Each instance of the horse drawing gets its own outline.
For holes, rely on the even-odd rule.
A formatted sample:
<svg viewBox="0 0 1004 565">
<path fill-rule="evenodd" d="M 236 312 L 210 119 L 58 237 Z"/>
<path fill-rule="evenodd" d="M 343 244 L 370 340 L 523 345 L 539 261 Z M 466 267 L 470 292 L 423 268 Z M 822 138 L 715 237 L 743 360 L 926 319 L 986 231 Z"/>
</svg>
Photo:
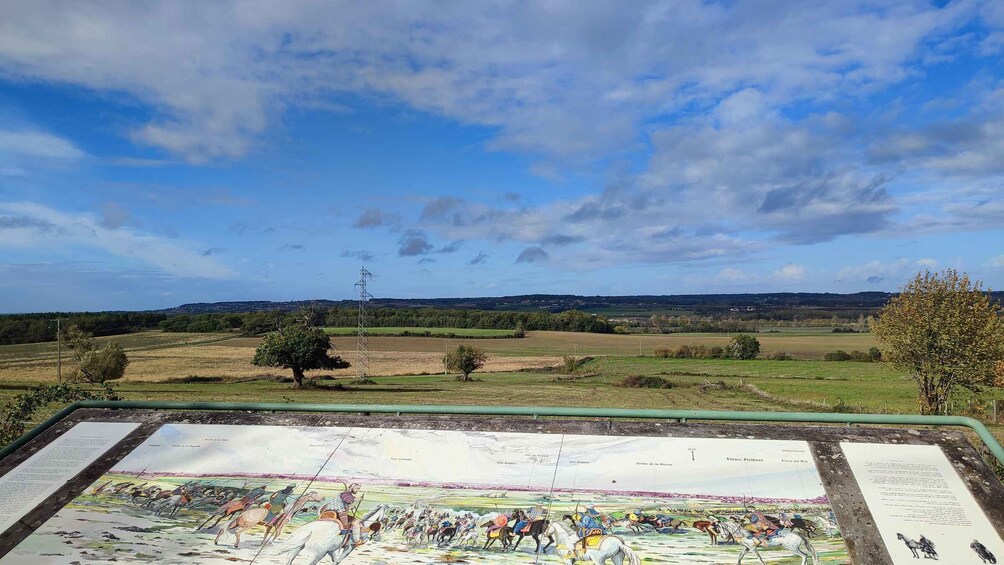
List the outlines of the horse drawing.
<svg viewBox="0 0 1004 565">
<path fill-rule="evenodd" d="M 173 517 L 177 514 L 181 507 L 187 505 L 191 500 L 190 495 L 182 491 L 180 494 L 174 495 L 160 501 L 153 507 L 155 515 L 162 515 L 162 513 L 169 509 L 168 516 Z"/>
<path fill-rule="evenodd" d="M 510 546 L 514 538 L 513 529 L 507 525 L 500 528 L 486 532 L 486 536 L 487 538 L 482 550 L 488 550 L 496 541 L 500 542 L 503 551 L 507 550 Z"/>
<path fill-rule="evenodd" d="M 641 558 L 620 537 L 611 535 L 601 534 L 597 543 L 583 547 L 581 540 L 569 527 L 559 522 L 551 522 L 543 534 L 556 539 L 556 555 L 567 565 L 573 565 L 578 560 L 588 560 L 597 565 L 605 565 L 609 560 L 615 565 L 623 565 L 626 560 L 629 565 L 641 565 Z"/>
<path fill-rule="evenodd" d="M 907 537 L 901 533 L 897 533 L 897 539 L 902 540 L 911 552 L 914 558 L 920 558 L 918 550 L 924 554 L 924 558 L 938 559 L 938 555 L 934 548 L 933 544 L 922 535 L 920 541 L 914 540 Z"/>
<path fill-rule="evenodd" d="M 614 522 L 614 525 L 629 529 L 633 533 L 643 533 L 647 524 L 636 519 L 628 518 L 624 518 L 624 519 Z"/>
<path fill-rule="evenodd" d="M 229 501 L 221 505 L 215 512 L 211 513 L 202 525 L 196 528 L 196 530 L 205 529 L 208 524 L 215 516 L 216 520 L 210 528 L 215 527 L 224 519 L 230 519 L 232 515 L 248 509 L 253 503 L 251 499 L 242 498 Z"/>
<path fill-rule="evenodd" d="M 541 536 L 545 531 L 549 523 L 548 520 L 542 518 L 533 521 L 526 527 L 515 533 L 518 538 L 512 548 L 512 551 L 516 551 L 520 543 L 525 536 L 531 537 L 536 543 L 536 548 L 534 553 L 540 553 L 541 549 Z M 554 543 L 553 537 L 548 537 L 548 543 L 542 548 L 545 553 L 548 547 Z"/>
<path fill-rule="evenodd" d="M 326 555 L 331 558 L 333 565 L 336 565 L 346 558 L 355 548 L 355 544 L 350 543 L 352 532 L 336 519 L 320 519 L 299 527 L 276 549 L 279 554 L 290 554 L 285 565 L 292 565 L 295 559 L 302 553 L 308 558 L 307 565 L 317 565 Z M 379 532 L 381 526 L 379 520 L 383 517 L 384 505 L 379 505 L 359 521 L 362 528 L 371 532 L 371 537 Z"/>
<path fill-rule="evenodd" d="M 812 522 L 799 517 L 789 518 L 790 528 L 792 529 L 805 531 L 806 536 L 811 538 L 817 531 L 816 525 Z M 780 519 L 772 516 L 764 516 L 767 520 L 774 524 L 777 529 L 781 529 L 788 526 L 781 523 Z"/>
<path fill-rule="evenodd" d="M 275 540 L 280 536 L 283 529 L 296 514 L 301 511 L 308 502 L 321 502 L 325 498 L 314 491 L 308 493 L 300 496 L 275 519 L 272 525 L 272 539 Z M 268 531 L 266 531 L 266 535 L 263 540 L 263 544 L 268 541 Z"/>
<path fill-rule="evenodd" d="M 472 548 L 478 541 L 479 531 L 472 529 L 464 532 L 460 537 L 455 544 L 455 547 L 461 548 Z"/>
<path fill-rule="evenodd" d="M 700 520 L 692 522 L 692 527 L 697 530 L 708 534 L 710 538 L 710 545 L 717 545 L 718 532 L 715 526 L 715 523 L 707 520 Z"/>
<path fill-rule="evenodd" d="M 157 492 L 157 494 L 151 496 L 149 500 L 142 506 L 146 507 L 151 507 L 157 502 L 171 497 L 176 495 L 172 491 L 168 490 L 162 490 Z"/>
<path fill-rule="evenodd" d="M 798 532 L 790 529 L 784 529 L 779 531 L 774 535 L 765 538 L 756 536 L 738 524 L 730 522 L 719 522 L 717 525 L 720 531 L 726 534 L 744 547 L 736 565 L 741 565 L 746 555 L 751 552 L 756 556 L 762 565 L 765 563 L 758 550 L 759 547 L 782 547 L 802 559 L 801 565 L 806 565 L 808 559 L 812 559 L 812 565 L 819 565 L 818 555 L 807 538 Z"/>
<path fill-rule="evenodd" d="M 457 531 L 457 526 L 455 525 L 440 527 L 435 535 L 435 541 L 438 547 L 444 547 L 450 543 L 456 535 Z"/>
<path fill-rule="evenodd" d="M 836 523 L 830 520 L 820 516 L 815 518 L 815 521 L 819 528 L 823 530 L 826 535 L 831 536 L 835 535 L 839 533 L 839 529 Z"/>
<path fill-rule="evenodd" d="M 922 547 L 920 543 L 914 540 L 908 538 L 901 533 L 897 533 L 897 539 L 902 540 L 906 545 L 911 552 L 914 558 L 919 558 L 918 550 Z"/>
<path fill-rule="evenodd" d="M 251 508 L 243 511 L 235 518 L 229 521 L 217 534 L 213 544 L 218 544 L 219 540 L 222 535 L 230 533 L 232 531 L 235 535 L 236 540 L 234 545 L 235 549 L 239 549 L 240 537 L 241 533 L 259 525 L 266 525 L 266 530 L 262 542 L 263 546 L 272 526 L 267 525 L 264 521 L 269 512 L 268 508 L 262 507 L 258 508 Z"/>
<path fill-rule="evenodd" d="M 997 560 L 993 553 L 981 543 L 978 540 L 974 539 L 970 546 L 985 565 L 987 563 L 996 564 Z"/>
</svg>

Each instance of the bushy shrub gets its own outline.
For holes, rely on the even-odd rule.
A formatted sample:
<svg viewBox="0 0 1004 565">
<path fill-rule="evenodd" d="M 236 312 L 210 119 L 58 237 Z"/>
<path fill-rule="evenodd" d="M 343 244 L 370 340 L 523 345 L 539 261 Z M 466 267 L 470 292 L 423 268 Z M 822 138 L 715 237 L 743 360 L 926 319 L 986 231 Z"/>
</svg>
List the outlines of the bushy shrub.
<svg viewBox="0 0 1004 565">
<path fill-rule="evenodd" d="M 569 355 L 562 355 L 563 365 L 563 369 L 565 373 L 573 373 L 579 368 L 580 360 L 573 356 Z"/>
<path fill-rule="evenodd" d="M 654 351 L 654 356 L 664 358 L 693 359 L 718 359 L 729 358 L 729 355 L 725 348 L 718 346 L 709 347 L 703 344 L 693 345 L 684 344 L 673 348 L 664 347 L 658 348 Z"/>
<path fill-rule="evenodd" d="M 746 334 L 739 334 L 730 341 L 728 348 L 731 358 L 746 360 L 754 359 L 759 355 L 760 347 L 759 341 L 753 336 Z"/>
<path fill-rule="evenodd" d="M 709 348 L 705 345 L 699 344 L 691 347 L 691 358 L 706 359 L 710 357 Z"/>
<path fill-rule="evenodd" d="M 851 359 L 851 355 L 845 351 L 841 350 L 837 350 L 835 351 L 826 353 L 823 358 L 827 361 L 847 361 Z"/>
<path fill-rule="evenodd" d="M 673 388 L 673 384 L 669 381 L 662 377 L 656 376 L 637 375 L 624 378 L 618 386 L 633 388 L 645 388 L 666 389 Z"/>
<path fill-rule="evenodd" d="M 823 359 L 827 361 L 844 361 L 867 362 L 875 362 L 881 360 L 881 352 L 877 347 L 872 347 L 868 352 L 864 352 L 856 350 L 849 352 L 838 350 L 824 354 Z"/>
<path fill-rule="evenodd" d="M 849 353 L 851 360 L 859 362 L 871 362 L 872 360 L 868 354 L 864 352 L 856 350 L 854 350 Z"/>
<path fill-rule="evenodd" d="M 794 359 L 784 351 L 778 351 L 771 353 L 768 357 L 768 359 L 778 361 L 786 361 Z"/>
<path fill-rule="evenodd" d="M 66 404 L 82 400 L 121 400 L 109 382 L 102 382 L 96 390 L 86 389 L 74 384 L 40 385 L 15 396 L 0 408 L 0 445 L 5 445 L 11 443 L 26 432 L 28 424 L 34 420 L 37 412 L 42 409 L 57 403 Z"/>
</svg>

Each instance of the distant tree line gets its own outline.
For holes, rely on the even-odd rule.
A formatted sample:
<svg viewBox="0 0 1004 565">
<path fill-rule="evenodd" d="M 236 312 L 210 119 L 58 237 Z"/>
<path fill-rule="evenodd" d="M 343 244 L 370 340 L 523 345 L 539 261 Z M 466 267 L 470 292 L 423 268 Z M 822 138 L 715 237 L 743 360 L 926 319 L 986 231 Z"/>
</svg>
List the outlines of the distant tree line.
<svg viewBox="0 0 1004 565">
<path fill-rule="evenodd" d="M 100 313 L 50 313 L 6 315 L 0 316 L 0 345 L 22 344 L 55 341 L 57 329 L 56 318 L 60 319 L 63 329 L 74 325 L 81 331 L 97 336 L 119 335 L 146 329 L 155 329 L 167 316 L 162 313 L 136 312 L 104 312 Z"/>
<path fill-rule="evenodd" d="M 367 311 L 367 327 L 419 327 L 529 331 L 537 330 L 602 333 L 614 333 L 614 326 L 604 318 L 573 310 L 555 314 L 544 311 L 534 312 L 496 311 L 453 309 L 446 310 L 433 308 L 374 308 Z M 162 330 L 170 332 L 216 332 L 237 331 L 245 335 L 256 335 L 275 330 L 289 323 L 292 319 L 303 320 L 304 312 L 286 313 L 268 312 L 186 315 L 174 316 L 163 321 L 158 325 Z M 308 323 L 317 326 L 340 327 L 354 327 L 358 320 L 358 310 L 354 308 L 335 308 L 310 311 Z"/>
</svg>

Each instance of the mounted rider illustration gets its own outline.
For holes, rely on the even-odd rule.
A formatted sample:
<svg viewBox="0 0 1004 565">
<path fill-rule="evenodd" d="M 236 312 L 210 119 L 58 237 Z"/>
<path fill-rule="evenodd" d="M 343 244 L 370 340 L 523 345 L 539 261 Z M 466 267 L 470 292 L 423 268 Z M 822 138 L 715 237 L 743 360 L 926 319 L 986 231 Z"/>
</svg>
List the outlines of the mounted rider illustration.
<svg viewBox="0 0 1004 565">
<path fill-rule="evenodd" d="M 274 525 L 276 521 L 283 513 L 287 501 L 296 487 L 294 483 L 284 488 L 275 492 L 269 497 L 267 506 L 268 512 L 264 520 L 266 524 Z"/>
<path fill-rule="evenodd" d="M 356 547 L 362 545 L 360 522 L 353 515 L 362 501 L 362 496 L 357 500 L 357 496 L 361 490 L 361 485 L 353 483 L 346 487 L 345 491 L 340 494 L 332 501 L 321 506 L 318 510 L 320 520 L 336 520 L 341 524 L 343 531 L 350 531 L 350 542 Z"/>
</svg>

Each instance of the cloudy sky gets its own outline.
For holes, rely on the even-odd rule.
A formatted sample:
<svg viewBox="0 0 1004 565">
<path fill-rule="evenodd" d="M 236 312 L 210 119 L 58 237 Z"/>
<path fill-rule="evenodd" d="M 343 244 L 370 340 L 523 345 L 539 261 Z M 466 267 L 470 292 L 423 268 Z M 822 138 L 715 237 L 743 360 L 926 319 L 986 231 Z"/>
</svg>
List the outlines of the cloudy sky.
<svg viewBox="0 0 1004 565">
<path fill-rule="evenodd" d="M 540 292 L 594 294 L 893 290 L 921 268 L 960 268 L 1000 289 L 1004 275 L 1004 3 L 988 0 L 779 1 L 547 2 L 458 2 L 62 3 L 6 1 L 0 24 L 0 311 L 157 308 L 196 300 L 348 298 L 361 263 L 374 272 L 373 294 L 386 297 L 482 296 Z"/>
</svg>

